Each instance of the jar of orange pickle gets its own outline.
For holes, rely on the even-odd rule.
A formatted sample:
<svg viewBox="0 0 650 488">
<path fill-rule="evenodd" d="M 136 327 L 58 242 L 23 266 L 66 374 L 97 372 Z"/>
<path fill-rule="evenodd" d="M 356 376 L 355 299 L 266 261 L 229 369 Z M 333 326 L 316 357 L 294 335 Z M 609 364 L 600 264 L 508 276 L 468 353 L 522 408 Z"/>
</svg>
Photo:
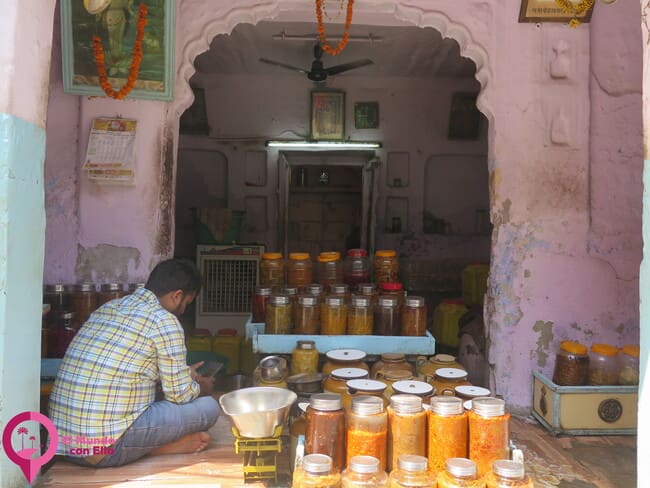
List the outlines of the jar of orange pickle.
<svg viewBox="0 0 650 488">
<path fill-rule="evenodd" d="M 390 397 L 390 404 L 387 409 L 389 429 L 388 429 L 387 460 L 388 471 L 398 467 L 398 459 L 401 455 L 410 454 L 426 456 L 426 449 L 427 437 L 426 433 L 427 423 L 427 415 L 422 406 L 422 399 L 418 396 L 406 394 L 397 394 Z"/>
<path fill-rule="evenodd" d="M 321 306 L 321 335 L 342 335 L 346 333 L 347 323 L 347 309 L 344 297 L 340 296 L 327 296 Z"/>
<path fill-rule="evenodd" d="M 404 336 L 422 336 L 426 335 L 427 325 L 427 309 L 424 297 L 414 296 L 408 296 L 405 300 L 401 314 L 401 334 Z"/>
<path fill-rule="evenodd" d="M 366 296 L 353 296 L 350 301 L 350 305 L 347 312 L 347 333 L 350 335 L 372 335 L 373 329 L 373 312 L 371 306 L 371 298 Z"/>
<path fill-rule="evenodd" d="M 445 460 L 450 457 L 466 458 L 468 454 L 468 415 L 463 406 L 463 402 L 460 398 L 436 396 L 430 399 L 430 409 L 428 413 L 428 450 L 427 455 L 431 471 L 436 473 L 442 471 L 445 467 Z"/>
<path fill-rule="evenodd" d="M 448 458 L 445 463 L 445 469 L 438 474 L 437 479 L 437 488 L 485 488 L 485 482 L 481 475 L 477 472 L 477 464 L 471 460 L 464 458 Z"/>
<path fill-rule="evenodd" d="M 382 283 L 391 282 L 398 282 L 399 266 L 399 262 L 397 256 L 396 251 L 392 250 L 377 250 L 374 259 L 374 280 L 377 286 L 381 286 Z"/>
<path fill-rule="evenodd" d="M 308 286 L 312 281 L 312 264 L 310 256 L 308 253 L 290 253 L 288 262 L 286 265 L 286 274 L 287 276 L 286 283 L 288 287 L 296 287 L 300 288 Z"/>
<path fill-rule="evenodd" d="M 277 292 L 285 283 L 285 265 L 282 254 L 280 253 L 267 252 L 262 254 L 262 258 L 259 267 L 259 286 L 275 288 Z"/>
<path fill-rule="evenodd" d="M 402 455 L 398 458 L 398 464 L 397 468 L 392 470 L 389 475 L 389 484 L 390 488 L 436 488 L 436 479 L 434 474 L 429 471 L 426 457 L 410 454 Z"/>
<path fill-rule="evenodd" d="M 293 307 L 293 331 L 297 334 L 318 334 L 320 329 L 320 309 L 317 296 L 309 295 L 302 295 L 297 298 L 297 302 Z"/>
<path fill-rule="evenodd" d="M 387 462 L 387 445 L 388 419 L 383 400 L 374 396 L 357 396 L 352 399 L 351 408 L 347 418 L 347 435 L 346 439 L 347 447 L 347 464 L 353 456 L 363 455 L 372 456 L 380 460 L 380 470 L 386 470 Z"/>
<path fill-rule="evenodd" d="M 317 274 L 318 282 L 327 289 L 333 284 L 339 283 L 343 283 L 343 264 L 341 260 L 341 254 L 338 252 L 321 252 L 317 259 Z"/>
<path fill-rule="evenodd" d="M 367 355 L 364 351 L 357 349 L 334 349 L 329 351 L 325 354 L 326 360 L 322 368 L 322 373 L 325 375 L 329 375 L 334 369 L 349 368 L 357 368 L 365 370 L 367 372 L 369 371 L 369 367 L 364 361 Z"/>
<path fill-rule="evenodd" d="M 510 414 L 506 412 L 504 400 L 492 397 L 480 397 L 472 400 L 472 408 L 468 413 L 469 435 L 469 458 L 476 462 L 479 475 L 483 476 L 491 470 L 492 463 L 496 460 L 509 458 L 509 441 L 510 437 L 509 424 Z"/>
<path fill-rule="evenodd" d="M 505 459 L 494 461 L 492 466 L 492 470 L 486 477 L 486 488 L 534 488 L 532 480 L 525 474 L 525 468 L 523 463 Z"/>
</svg>

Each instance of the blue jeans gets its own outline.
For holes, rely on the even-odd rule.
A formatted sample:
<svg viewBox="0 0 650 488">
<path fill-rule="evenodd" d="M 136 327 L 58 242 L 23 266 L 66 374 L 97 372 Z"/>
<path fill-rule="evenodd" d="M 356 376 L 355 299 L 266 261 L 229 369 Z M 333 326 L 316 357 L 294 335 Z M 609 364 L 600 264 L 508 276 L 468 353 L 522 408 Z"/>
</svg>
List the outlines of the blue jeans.
<svg viewBox="0 0 650 488">
<path fill-rule="evenodd" d="M 66 460 L 82 466 L 90 466 L 98 468 L 120 466 L 133 462 L 147 455 L 157 448 L 169 443 L 175 441 L 188 434 L 205 431 L 215 424 L 221 411 L 217 402 L 212 396 L 205 396 L 185 404 L 176 404 L 166 401 L 161 401 L 151 404 L 134 422 L 116 442 L 113 446 L 114 454 L 105 456 L 96 464 L 89 463 L 82 457 L 65 456 Z"/>
</svg>

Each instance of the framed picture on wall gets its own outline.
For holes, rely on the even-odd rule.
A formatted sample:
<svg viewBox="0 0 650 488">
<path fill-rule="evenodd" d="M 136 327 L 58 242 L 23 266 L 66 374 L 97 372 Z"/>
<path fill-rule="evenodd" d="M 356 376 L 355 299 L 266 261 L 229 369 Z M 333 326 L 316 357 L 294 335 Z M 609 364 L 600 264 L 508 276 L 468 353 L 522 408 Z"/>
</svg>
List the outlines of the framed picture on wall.
<svg viewBox="0 0 650 488">
<path fill-rule="evenodd" d="M 64 92 L 72 94 L 91 96 L 106 96 L 101 86 L 98 72 L 97 61 L 102 62 L 101 56 L 93 42 L 95 35 L 100 39 L 103 52 L 103 61 L 107 77 L 104 83 L 109 83 L 117 92 L 133 74 L 132 63 L 137 46 L 136 37 L 138 25 L 142 25 L 143 15 L 138 5 L 146 5 L 144 32 L 141 42 L 142 57 L 134 87 L 126 98 L 132 99 L 173 100 L 174 66 L 174 24 L 175 0 L 141 0 L 137 3 L 130 0 L 61 0 L 61 24 Z"/>
<path fill-rule="evenodd" d="M 449 123 L 448 136 L 449 139 L 477 139 L 479 134 L 480 118 L 481 115 L 476 106 L 477 93 L 454 93 L 452 98 Z"/>
<path fill-rule="evenodd" d="M 379 126 L 379 106 L 378 102 L 358 102 L 354 104 L 354 111 L 355 129 L 377 129 Z"/>
<path fill-rule="evenodd" d="M 345 130 L 344 126 L 345 116 L 345 96 L 344 92 L 336 91 L 311 91 L 311 140 L 318 140 L 342 141 L 345 137 Z"/>
<path fill-rule="evenodd" d="M 519 23 L 532 22 L 536 23 L 543 22 L 560 22 L 567 23 L 575 18 L 582 23 L 586 23 L 590 21 L 593 9 L 593 5 L 584 12 L 574 15 L 568 13 L 554 0 L 522 0 L 521 5 L 519 19 Z"/>
</svg>

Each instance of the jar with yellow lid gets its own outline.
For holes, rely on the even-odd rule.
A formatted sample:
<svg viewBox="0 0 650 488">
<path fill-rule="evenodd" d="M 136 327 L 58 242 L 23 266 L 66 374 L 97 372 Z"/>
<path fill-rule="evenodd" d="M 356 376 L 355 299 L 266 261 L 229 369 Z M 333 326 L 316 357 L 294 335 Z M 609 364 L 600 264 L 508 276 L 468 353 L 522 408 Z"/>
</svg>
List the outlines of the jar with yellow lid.
<svg viewBox="0 0 650 488">
<path fill-rule="evenodd" d="M 212 352 L 212 341 L 213 341 L 211 332 L 207 329 L 201 328 L 191 330 L 189 337 L 187 339 L 187 349 L 190 351 L 197 351 Z"/>
<path fill-rule="evenodd" d="M 398 282 L 399 264 L 396 251 L 392 250 L 377 250 L 374 257 L 374 280 L 377 286 L 381 286 L 382 283 L 391 282 Z"/>
<path fill-rule="evenodd" d="M 300 466 L 294 471 L 292 481 L 292 488 L 340 488 L 340 470 L 333 465 L 333 461 L 331 457 L 323 454 L 309 454 L 304 457 Z"/>
<path fill-rule="evenodd" d="M 437 396 L 430 399 L 430 408 L 428 412 L 428 442 L 427 455 L 431 471 L 436 473 L 445 469 L 445 459 L 455 457 L 464 458 L 468 457 L 468 415 L 460 398 L 443 396 Z"/>
<path fill-rule="evenodd" d="M 427 414 L 422 405 L 422 398 L 416 395 L 404 394 L 396 394 L 391 397 L 389 406 L 387 407 L 388 419 L 387 470 L 392 470 L 398 466 L 398 460 L 401 455 L 408 454 L 426 456 L 427 430 Z"/>
<path fill-rule="evenodd" d="M 320 330 L 320 308 L 317 297 L 312 295 L 302 295 L 297 297 L 297 302 L 293 306 L 292 312 L 293 316 L 293 331 L 297 334 L 307 334 L 311 335 L 318 334 Z"/>
<path fill-rule="evenodd" d="M 371 298 L 366 296 L 353 296 L 350 300 L 350 304 L 347 313 L 347 333 L 350 335 L 372 335 L 373 329 L 373 312 L 371 306 Z"/>
<path fill-rule="evenodd" d="M 436 483 L 435 474 L 428 469 L 428 462 L 426 457 L 410 454 L 399 455 L 397 468 L 393 469 L 389 475 L 389 484 L 390 488 L 436 488 Z"/>
<path fill-rule="evenodd" d="M 450 458 L 445 461 L 445 469 L 437 474 L 437 488 L 485 488 L 485 482 L 483 477 L 479 474 L 477 464 L 472 460 L 464 458 Z"/>
<path fill-rule="evenodd" d="M 623 385 L 639 385 L 639 363 L 640 349 L 638 345 L 626 345 L 621 348 L 619 355 L 619 369 L 618 384 Z"/>
<path fill-rule="evenodd" d="M 347 392 L 347 381 L 358 379 L 368 379 L 368 371 L 358 368 L 340 368 L 332 371 L 325 380 L 323 384 L 323 388 L 324 392 L 339 394 L 342 398 Z"/>
<path fill-rule="evenodd" d="M 589 358 L 587 348 L 583 345 L 577 342 L 571 341 L 562 341 L 556 357 L 556 360 L 553 376 L 553 382 L 558 385 L 569 386 L 582 386 L 586 384 L 588 376 L 589 364 Z"/>
<path fill-rule="evenodd" d="M 486 488 L 535 488 L 532 481 L 525 473 L 524 463 L 511 460 L 504 459 L 495 461 L 492 466 L 492 471 L 486 477 Z"/>
<path fill-rule="evenodd" d="M 286 265 L 286 283 L 288 287 L 305 287 L 312 283 L 312 263 L 309 253 L 289 253 L 289 259 Z"/>
<path fill-rule="evenodd" d="M 276 291 L 285 285 L 285 263 L 281 253 L 268 252 L 262 254 L 262 258 L 259 267 L 259 282 L 260 286 L 275 288 Z"/>
<path fill-rule="evenodd" d="M 406 360 L 406 356 L 401 353 L 383 353 L 378 361 L 375 362 L 370 370 L 370 376 L 372 379 L 376 379 L 380 373 L 383 376 L 390 372 L 397 370 L 402 370 L 407 371 L 412 375 L 414 375 L 415 371 L 414 367 Z"/>
<path fill-rule="evenodd" d="M 425 356 L 418 356 L 416 359 L 416 365 L 417 375 L 422 378 L 428 376 L 433 377 L 437 369 L 450 367 L 464 370 L 465 368 L 458 362 L 454 356 L 446 354 L 437 354 L 428 358 Z"/>
<path fill-rule="evenodd" d="M 436 395 L 445 395 L 454 396 L 456 387 L 464 385 L 472 385 L 468 380 L 467 382 L 468 373 L 464 370 L 453 368 L 441 368 L 437 370 L 432 379 L 428 377 L 426 379 L 436 390 Z"/>
<path fill-rule="evenodd" d="M 606 344 L 598 344 L 592 344 L 589 353 L 589 363 L 587 384 L 593 386 L 599 386 L 614 385 L 618 383 L 619 367 L 617 356 L 618 350 L 616 347 Z"/>
<path fill-rule="evenodd" d="M 469 458 L 476 462 L 479 476 L 483 476 L 491 470 L 492 464 L 496 459 L 508 459 L 510 435 L 509 424 L 510 414 L 506 412 L 504 400 L 492 397 L 480 397 L 472 400 L 472 407 L 468 414 L 469 436 Z"/>
<path fill-rule="evenodd" d="M 372 380 L 365 378 L 367 379 L 356 379 L 347 381 L 346 384 L 347 390 L 342 396 L 342 401 L 345 409 L 349 411 L 353 398 L 360 396 L 373 396 L 381 399 L 385 406 L 388 406 L 388 401 L 384 396 L 384 392 L 387 387 L 385 383 L 376 380 Z"/>
<path fill-rule="evenodd" d="M 338 252 L 321 252 L 317 258 L 317 275 L 318 283 L 322 285 L 327 289 L 333 284 L 339 283 L 343 283 L 343 264 L 341 260 L 341 254 Z"/>
<path fill-rule="evenodd" d="M 272 295 L 266 307 L 265 328 L 265 334 L 291 334 L 291 321 L 292 307 L 289 297 L 285 295 Z"/>
<path fill-rule="evenodd" d="M 321 306 L 321 335 L 342 335 L 346 333 L 347 323 L 347 309 L 344 297 L 340 296 L 326 296 Z"/>
<path fill-rule="evenodd" d="M 368 365 L 364 362 L 367 356 L 364 351 L 357 349 L 334 349 L 329 351 L 325 354 L 326 360 L 322 368 L 322 373 L 325 375 L 329 375 L 334 369 L 349 368 L 357 368 L 365 370 L 366 372 L 370 371 Z"/>
<path fill-rule="evenodd" d="M 315 346 L 315 342 L 311 340 L 298 340 L 296 346 L 292 351 L 291 364 L 291 375 L 302 373 L 317 373 L 318 369 L 319 353 Z"/>
<path fill-rule="evenodd" d="M 347 416 L 347 435 L 346 439 L 347 449 L 347 462 L 349 463 L 352 457 L 362 455 L 372 456 L 378 459 L 382 470 L 386 470 L 387 462 L 387 450 L 388 418 L 383 399 L 373 396 L 356 396 L 352 400 L 350 409 Z"/>
</svg>

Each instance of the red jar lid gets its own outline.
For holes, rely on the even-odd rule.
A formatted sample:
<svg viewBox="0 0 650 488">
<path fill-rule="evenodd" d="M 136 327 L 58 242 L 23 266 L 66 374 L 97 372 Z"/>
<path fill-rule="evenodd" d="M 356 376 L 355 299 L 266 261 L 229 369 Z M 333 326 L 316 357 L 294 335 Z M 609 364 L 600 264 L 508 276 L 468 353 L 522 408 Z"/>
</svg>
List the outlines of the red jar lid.
<svg viewBox="0 0 650 488">
<path fill-rule="evenodd" d="M 403 287 L 401 283 L 397 282 L 386 282 L 381 284 L 381 286 L 382 290 L 391 291 L 401 291 Z"/>
<path fill-rule="evenodd" d="M 347 252 L 347 256 L 354 257 L 367 257 L 368 255 L 367 251 L 363 249 L 349 249 Z"/>
<path fill-rule="evenodd" d="M 237 336 L 237 331 L 236 329 L 228 328 L 224 328 L 226 329 L 222 329 L 218 330 L 217 335 L 222 336 Z"/>
</svg>

